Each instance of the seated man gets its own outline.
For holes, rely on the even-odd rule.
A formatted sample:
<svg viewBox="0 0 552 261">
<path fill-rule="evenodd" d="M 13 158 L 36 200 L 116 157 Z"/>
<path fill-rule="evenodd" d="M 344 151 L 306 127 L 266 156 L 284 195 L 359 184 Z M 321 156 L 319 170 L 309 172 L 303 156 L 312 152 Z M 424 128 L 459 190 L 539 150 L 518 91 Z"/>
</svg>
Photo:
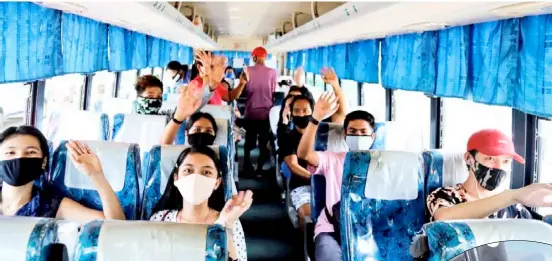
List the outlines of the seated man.
<svg viewBox="0 0 552 261">
<path fill-rule="evenodd" d="M 469 175 L 466 181 L 453 187 L 438 188 L 427 197 L 427 205 L 432 221 L 437 220 L 475 219 L 486 218 L 532 218 L 530 213 L 523 205 L 530 207 L 552 207 L 552 184 L 532 184 L 522 188 L 509 190 L 499 187 L 503 182 L 510 177 L 512 159 L 524 164 L 524 159 L 515 152 L 514 145 L 511 138 L 497 130 L 491 129 L 485 129 L 472 134 L 468 141 L 465 157 L 469 171 Z"/>
<path fill-rule="evenodd" d="M 304 131 L 303 135 L 296 153 L 298 157 L 307 161 L 309 166 L 309 171 L 315 175 L 324 175 L 326 179 L 326 203 L 325 210 L 320 214 L 315 227 L 315 257 L 317 261 L 337 261 L 342 260 L 340 241 L 339 238 L 341 236 L 334 232 L 334 222 L 330 222 L 333 217 L 328 217 L 326 213 L 330 215 L 334 215 L 332 209 L 339 203 L 341 196 L 341 189 L 343 170 L 346 152 L 329 152 L 331 151 L 318 152 L 314 151 L 315 138 L 319 122 L 322 120 L 325 115 L 329 115 L 337 105 L 336 97 L 328 93 L 324 93 L 316 104 L 314 108 L 312 119 Z M 346 115 L 344 122 L 344 134 L 349 150 L 368 150 L 371 146 L 375 138 L 375 120 L 373 115 L 365 111 L 354 111 Z"/>
</svg>

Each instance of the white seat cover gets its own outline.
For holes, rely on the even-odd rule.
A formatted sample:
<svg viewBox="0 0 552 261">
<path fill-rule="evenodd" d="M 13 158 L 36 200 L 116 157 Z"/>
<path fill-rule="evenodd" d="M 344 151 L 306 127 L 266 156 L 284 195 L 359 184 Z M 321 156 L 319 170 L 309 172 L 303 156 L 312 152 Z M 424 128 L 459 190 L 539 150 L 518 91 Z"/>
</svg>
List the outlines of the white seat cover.
<svg viewBox="0 0 552 261">
<path fill-rule="evenodd" d="M 74 139 L 75 140 L 105 140 L 109 133 L 109 126 L 106 114 L 97 112 L 74 110 L 69 110 L 61 112 L 55 112 L 51 114 L 47 123 L 43 128 L 43 132 L 46 133 L 47 139 L 56 143 L 62 140 Z"/>
<path fill-rule="evenodd" d="M 231 106 L 223 105 L 209 105 L 209 104 L 204 106 L 201 110 L 203 112 L 211 114 L 212 117 L 216 119 L 221 119 L 230 120 L 232 116 L 233 110 Z"/>
<path fill-rule="evenodd" d="M 142 151 L 147 151 L 154 145 L 159 144 L 160 139 L 165 128 L 167 118 L 162 115 L 153 115 L 131 114 L 124 114 L 124 121 L 120 128 L 113 137 L 113 141 L 129 143 L 135 143 L 139 144 Z"/>
<path fill-rule="evenodd" d="M 33 231 L 38 224 L 46 220 L 39 218 L 9 217 L 0 215 L 0 261 L 27 261 L 28 247 L 31 240 L 40 241 L 40 238 L 30 238 Z M 41 250 L 40 248 L 36 250 Z"/>
</svg>

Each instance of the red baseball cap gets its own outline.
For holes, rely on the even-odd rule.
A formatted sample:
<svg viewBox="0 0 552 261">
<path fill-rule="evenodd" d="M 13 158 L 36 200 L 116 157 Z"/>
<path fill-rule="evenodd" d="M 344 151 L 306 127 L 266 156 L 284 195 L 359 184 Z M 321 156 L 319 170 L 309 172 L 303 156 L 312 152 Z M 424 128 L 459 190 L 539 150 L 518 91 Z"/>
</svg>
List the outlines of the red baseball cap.
<svg viewBox="0 0 552 261">
<path fill-rule="evenodd" d="M 479 131 L 472 134 L 468 141 L 467 147 L 467 151 L 475 150 L 489 156 L 511 156 L 512 158 L 520 163 L 525 164 L 525 159 L 515 152 L 514 144 L 511 138 L 498 130 L 494 129 L 484 129 Z"/>
<path fill-rule="evenodd" d="M 252 52 L 252 56 L 255 57 L 267 57 L 267 52 L 265 48 L 263 47 L 256 47 Z"/>
</svg>

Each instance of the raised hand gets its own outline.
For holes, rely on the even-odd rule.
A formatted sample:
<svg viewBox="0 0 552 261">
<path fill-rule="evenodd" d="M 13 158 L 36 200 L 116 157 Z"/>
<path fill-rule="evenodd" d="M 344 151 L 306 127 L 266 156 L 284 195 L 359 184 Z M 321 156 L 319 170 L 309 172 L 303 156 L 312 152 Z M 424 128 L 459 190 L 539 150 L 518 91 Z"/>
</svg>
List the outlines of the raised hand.
<svg viewBox="0 0 552 261">
<path fill-rule="evenodd" d="M 252 201 L 253 192 L 249 190 L 245 191 L 247 192 L 241 191 L 237 194 L 239 195 L 234 195 L 225 205 L 223 209 L 220 214 L 220 218 L 226 220 L 227 226 L 232 226 L 237 219 L 241 216 L 251 207 Z"/>
<path fill-rule="evenodd" d="M 69 155 L 75 167 L 81 172 L 85 174 L 90 177 L 94 177 L 98 176 L 103 175 L 103 171 L 101 163 L 99 159 L 96 154 L 92 152 L 88 145 L 77 141 L 69 140 L 66 145 Z"/>
<path fill-rule="evenodd" d="M 333 86 L 338 85 L 339 85 L 339 82 L 336 74 L 333 68 L 328 68 L 324 67 L 321 71 L 321 75 L 324 82 Z"/>
<path fill-rule="evenodd" d="M 240 76 L 240 84 L 245 85 L 249 80 L 249 74 L 247 68 L 248 67 L 244 67 L 243 70 L 243 72 Z"/>
<path fill-rule="evenodd" d="M 303 67 L 298 67 L 295 72 L 294 75 L 293 79 L 294 81 L 297 86 L 302 86 L 304 85 L 304 81 L 305 73 L 303 69 Z"/>
<path fill-rule="evenodd" d="M 211 71 L 212 64 L 213 62 L 213 58 L 211 54 L 209 54 L 202 50 L 198 50 L 196 54 L 196 60 L 198 60 L 203 65 L 203 69 L 204 77 L 208 77 L 210 75 Z"/>
<path fill-rule="evenodd" d="M 324 92 L 316 103 L 314 107 L 314 110 L 312 116 L 315 120 L 321 121 L 324 117 L 332 115 L 339 109 L 337 98 L 333 93 L 329 92 Z"/>
<path fill-rule="evenodd" d="M 176 118 L 176 120 L 182 121 L 194 113 L 198 110 L 202 102 L 201 98 L 202 92 L 201 90 L 202 86 L 199 86 L 199 81 L 191 81 L 189 85 L 180 92 L 178 100 L 177 106 L 174 117 Z"/>
<path fill-rule="evenodd" d="M 544 183 L 535 183 L 519 189 L 514 190 L 515 195 L 514 198 L 517 202 L 525 206 L 530 207 L 552 207 L 552 184 Z"/>
</svg>

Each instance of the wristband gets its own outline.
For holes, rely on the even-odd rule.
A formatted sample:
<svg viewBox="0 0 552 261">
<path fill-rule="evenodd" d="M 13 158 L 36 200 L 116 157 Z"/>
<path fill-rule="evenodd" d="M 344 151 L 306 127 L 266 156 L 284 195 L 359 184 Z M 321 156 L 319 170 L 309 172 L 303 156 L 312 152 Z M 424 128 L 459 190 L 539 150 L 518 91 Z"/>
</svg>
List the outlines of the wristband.
<svg viewBox="0 0 552 261">
<path fill-rule="evenodd" d="M 171 118 L 171 120 L 175 123 L 180 125 L 184 123 L 184 121 L 180 121 L 176 119 L 175 119 L 174 115 L 176 114 L 174 112 Z"/>
<path fill-rule="evenodd" d="M 314 124 L 315 125 L 319 125 L 320 122 L 312 117 L 311 116 L 310 122 Z"/>
</svg>

